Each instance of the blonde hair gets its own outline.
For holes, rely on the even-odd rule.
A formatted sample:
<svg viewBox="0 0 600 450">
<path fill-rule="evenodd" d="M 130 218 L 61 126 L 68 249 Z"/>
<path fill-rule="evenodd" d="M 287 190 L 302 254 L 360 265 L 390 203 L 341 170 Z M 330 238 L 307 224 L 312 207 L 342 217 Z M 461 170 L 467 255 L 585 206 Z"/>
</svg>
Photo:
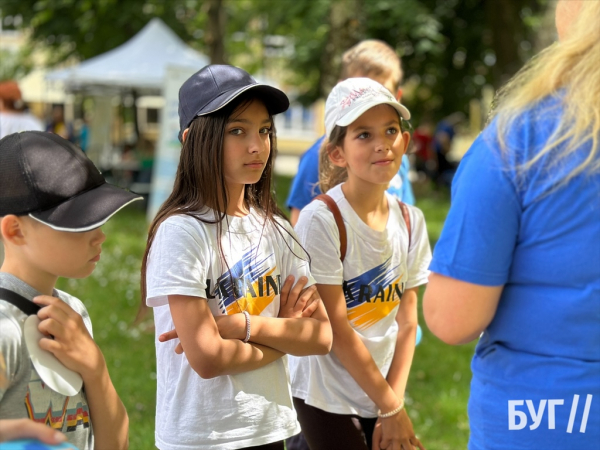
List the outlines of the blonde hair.
<svg viewBox="0 0 600 450">
<path fill-rule="evenodd" d="M 600 1 L 582 1 L 581 9 L 571 25 L 565 38 L 547 48 L 534 58 L 499 91 L 491 118 L 497 117 L 498 141 L 503 152 L 507 153 L 506 131 L 511 129 L 522 112 L 549 96 L 560 94 L 559 90 L 564 90 L 562 105 L 563 112 L 558 126 L 540 151 L 530 160 L 517 169 L 522 173 L 530 169 L 551 152 L 559 150 L 553 162 L 559 163 L 580 149 L 582 145 L 591 142 L 591 148 L 583 161 L 572 169 L 561 181 L 561 185 L 585 171 L 593 173 L 600 169 L 599 147 L 600 129 L 600 28 Z"/>
<path fill-rule="evenodd" d="M 393 76 L 396 87 L 400 85 L 403 75 L 400 59 L 394 49 L 386 43 L 379 40 L 371 39 L 362 41 L 345 52 L 342 57 L 340 79 L 344 79 L 356 77 L 370 77 Z"/>
</svg>

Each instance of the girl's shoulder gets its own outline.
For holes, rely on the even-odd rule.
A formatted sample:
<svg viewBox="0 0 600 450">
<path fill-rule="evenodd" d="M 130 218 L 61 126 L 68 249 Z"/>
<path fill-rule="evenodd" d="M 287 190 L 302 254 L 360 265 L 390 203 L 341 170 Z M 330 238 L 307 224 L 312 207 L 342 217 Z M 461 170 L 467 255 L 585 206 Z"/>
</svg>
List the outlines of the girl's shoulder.
<svg viewBox="0 0 600 450">
<path fill-rule="evenodd" d="M 312 201 L 301 210 L 295 229 L 309 227 L 317 223 L 328 223 L 335 224 L 335 219 L 334 214 L 325 202 L 314 198 Z M 340 209 L 340 204 L 335 197 L 334 200 Z M 339 210 L 343 218 L 343 213 Z"/>
<path fill-rule="evenodd" d="M 327 220 L 333 220 L 333 214 L 327 204 L 320 199 L 314 198 L 311 202 L 302 209 L 301 214 L 304 212 L 311 216 L 323 217 Z M 342 212 L 345 206 L 348 206 L 347 201 L 345 201 L 345 197 L 341 188 L 342 184 L 339 184 L 327 191 L 326 195 L 331 198 Z"/>
<path fill-rule="evenodd" d="M 211 214 L 210 217 L 205 214 L 199 214 L 195 215 L 183 214 L 174 214 L 163 221 L 160 225 L 158 229 L 164 232 L 168 232 L 168 230 L 174 230 L 183 231 L 193 235 L 203 235 L 208 231 L 209 227 L 214 227 L 214 224 L 208 223 L 202 220 L 214 220 Z"/>
<path fill-rule="evenodd" d="M 277 240 L 282 239 L 288 243 L 293 241 L 297 239 L 297 234 L 290 222 L 286 218 L 276 215 L 273 218 L 273 222 L 269 227 L 272 233 Z"/>
<path fill-rule="evenodd" d="M 416 206 L 412 205 L 405 204 L 409 213 L 411 220 L 413 220 L 419 222 L 425 222 L 425 219 L 424 214 L 421 209 Z"/>
<path fill-rule="evenodd" d="M 408 217 L 405 219 L 402 208 L 398 199 L 394 196 L 386 192 L 386 195 L 388 199 L 388 203 L 391 207 L 391 210 L 396 217 L 397 221 L 401 223 L 405 223 L 409 220 L 412 229 L 422 224 L 425 224 L 425 218 L 423 213 L 417 206 L 411 205 L 404 203 L 405 209 L 408 213 Z"/>
</svg>

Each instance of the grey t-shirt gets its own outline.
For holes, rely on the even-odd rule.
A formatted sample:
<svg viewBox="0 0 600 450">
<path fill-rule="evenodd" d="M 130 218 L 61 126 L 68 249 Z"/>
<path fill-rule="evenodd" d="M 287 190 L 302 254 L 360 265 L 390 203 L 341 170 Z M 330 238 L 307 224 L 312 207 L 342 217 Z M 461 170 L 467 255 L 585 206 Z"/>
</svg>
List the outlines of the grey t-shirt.
<svg viewBox="0 0 600 450">
<path fill-rule="evenodd" d="M 1 374 L 8 382 L 8 387 L 0 387 L 0 419 L 9 419 L 28 418 L 48 425 L 66 434 L 68 441 L 82 450 L 90 450 L 94 448 L 93 435 L 87 399 L 83 390 L 74 396 L 68 397 L 54 391 L 44 384 L 31 362 L 23 334 L 23 328 L 26 316 L 20 309 L 3 300 L 0 294 L 0 354 L 4 357 L 6 368 L 0 367 Z M 19 279 L 9 274 L 0 272 L 0 287 L 11 290 L 28 299 L 32 299 L 41 293 Z M 92 324 L 86 308 L 80 300 L 61 291 L 55 290 L 53 294 L 68 304 L 81 315 L 88 330 L 92 335 Z"/>
</svg>

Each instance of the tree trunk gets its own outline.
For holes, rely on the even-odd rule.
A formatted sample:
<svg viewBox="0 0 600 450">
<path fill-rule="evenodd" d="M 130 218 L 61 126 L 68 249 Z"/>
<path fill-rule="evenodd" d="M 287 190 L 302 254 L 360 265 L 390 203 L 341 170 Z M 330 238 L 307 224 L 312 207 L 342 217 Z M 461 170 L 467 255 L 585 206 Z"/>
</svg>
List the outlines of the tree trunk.
<svg viewBox="0 0 600 450">
<path fill-rule="evenodd" d="M 211 64 L 227 64 L 225 52 L 224 40 L 226 29 L 226 15 L 224 7 L 224 0 L 208 0 L 208 9 L 207 13 L 208 19 L 208 24 L 205 36 L 205 41 L 207 45 Z"/>
<path fill-rule="evenodd" d="M 327 96 L 339 79 L 341 58 L 344 52 L 359 41 L 361 37 L 362 25 L 358 19 L 362 14 L 362 0 L 331 0 L 331 4 L 329 14 L 329 32 L 326 45 L 321 60 L 320 93 L 323 96 Z"/>
<path fill-rule="evenodd" d="M 493 70 L 494 79 L 494 83 L 497 88 L 502 85 L 520 69 L 523 63 L 519 54 L 519 47 L 525 36 L 525 26 L 523 21 L 520 17 L 520 12 L 524 5 L 532 2 L 527 0 L 486 0 L 485 5 L 488 22 L 492 35 L 492 46 L 496 56 L 496 63 Z"/>
</svg>

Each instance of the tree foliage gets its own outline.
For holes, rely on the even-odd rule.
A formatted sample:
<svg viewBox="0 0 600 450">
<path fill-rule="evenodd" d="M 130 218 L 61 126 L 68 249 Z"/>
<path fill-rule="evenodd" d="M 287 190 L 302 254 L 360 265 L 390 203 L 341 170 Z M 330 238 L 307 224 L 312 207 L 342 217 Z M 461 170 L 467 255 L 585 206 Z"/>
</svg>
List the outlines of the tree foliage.
<svg viewBox="0 0 600 450">
<path fill-rule="evenodd" d="M 111 0 L 0 0 L 0 11 L 4 17 L 21 16 L 23 27 L 28 29 L 34 42 L 43 44 L 51 49 L 50 64 L 62 61 L 71 56 L 86 59 L 108 51 L 125 42 L 139 31 L 152 17 L 160 17 L 178 34 L 186 40 L 190 39 L 183 24 L 178 18 L 183 12 L 182 1 L 174 0 L 167 2 L 160 0 L 129 0 L 125 1 Z"/>
<path fill-rule="evenodd" d="M 497 88 L 511 76 L 533 52 L 533 37 L 538 31 L 541 16 L 550 0 L 195 0 L 129 0 L 125 2 L 114 0 L 0 0 L 2 16 L 21 16 L 23 25 L 30 28 L 34 42 L 41 42 L 52 48 L 53 63 L 74 55 L 84 59 L 100 54 L 123 43 L 134 35 L 153 17 L 161 17 L 185 42 L 209 55 L 213 61 L 237 63 L 252 72 L 275 73 L 280 80 L 283 76 L 299 95 L 301 101 L 308 103 L 326 95 L 337 79 L 341 54 L 360 39 L 375 38 L 388 42 L 402 58 L 410 105 L 415 111 L 433 111 L 437 117 L 459 110 L 466 112 L 469 99 L 479 96 L 481 87 L 487 83 Z"/>
</svg>

